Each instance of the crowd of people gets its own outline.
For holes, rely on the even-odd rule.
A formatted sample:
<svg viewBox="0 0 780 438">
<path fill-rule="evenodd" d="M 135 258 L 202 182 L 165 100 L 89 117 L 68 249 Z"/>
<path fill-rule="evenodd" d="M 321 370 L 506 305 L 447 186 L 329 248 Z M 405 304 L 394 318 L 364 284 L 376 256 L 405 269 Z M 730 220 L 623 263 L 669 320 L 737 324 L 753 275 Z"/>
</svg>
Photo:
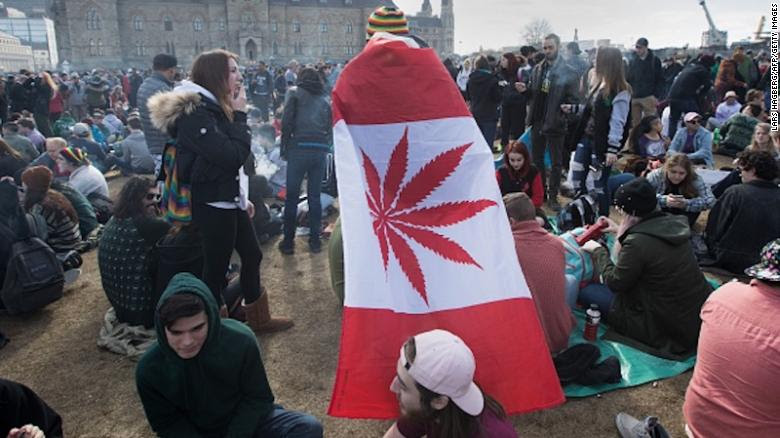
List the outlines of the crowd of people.
<svg viewBox="0 0 780 438">
<path fill-rule="evenodd" d="M 284 256 L 296 253 L 295 235 L 306 234 L 311 253 L 322 251 L 323 217 L 336 194 L 330 93 L 343 66 L 290 64 L 275 70 L 262 62 L 247 70 L 236 55 L 222 49 L 200 53 L 184 75 L 173 55 L 157 54 L 149 71 L 94 71 L 88 74 L 21 71 L 0 85 L 0 240 L 0 284 L 9 283 L 15 243 L 33 238 L 45 243 L 61 266 L 64 287 L 80 274 L 81 253 L 97 248 L 101 285 L 112 308 L 106 318 L 149 334 L 152 340 L 138 364 L 135 383 L 149 424 L 158 436 L 323 437 L 320 420 L 276 404 L 255 336 L 291 329 L 293 320 L 273 316 L 261 273 L 262 243 L 281 233 L 278 249 Z M 608 338 L 674 361 L 699 353 L 683 411 L 691 436 L 713 436 L 726 427 L 740 437 L 780 434 L 778 395 L 770 389 L 780 366 L 779 329 L 773 318 L 780 294 L 780 139 L 767 123 L 769 72 L 763 58 L 738 48 L 725 59 L 705 52 L 692 59 L 658 58 L 643 37 L 628 55 L 608 46 L 583 54 L 575 42 L 562 47 L 559 36 L 550 33 L 538 48 L 524 45 L 518 53 L 444 61 L 488 146 L 496 153 L 496 183 L 504 202 L 517 252 L 552 358 L 568 350 L 577 308 L 597 308 L 609 327 Z M 440 329 L 409 337 L 401 350 L 395 379 L 387 384 L 398 397 L 401 414 L 385 437 L 517 437 L 500 403 L 476 385 L 474 354 L 459 337 Z M 0 431 L 11 436 L 61 436 L 62 419 L 27 387 L 3 379 L 0 403 L 21 406 L 14 414 L 0 413 Z M 368 19 L 367 37 L 380 32 L 409 36 L 407 21 L 398 8 L 380 7 Z M 340 221 L 332 229 L 328 253 L 334 290 L 343 302 L 344 272 Z M 622 413 L 615 420 L 623 437 L 638 437 L 663 428 L 653 419 L 641 421 Z M 597 222 L 611 238 L 578 244 L 575 239 Z M 742 280 L 714 289 L 702 271 L 710 270 Z M 107 181 L 119 175 L 128 177 L 113 197 Z M 716 170 L 716 154 L 735 160 Z M 267 199 L 280 201 L 277 218 Z"/>
</svg>

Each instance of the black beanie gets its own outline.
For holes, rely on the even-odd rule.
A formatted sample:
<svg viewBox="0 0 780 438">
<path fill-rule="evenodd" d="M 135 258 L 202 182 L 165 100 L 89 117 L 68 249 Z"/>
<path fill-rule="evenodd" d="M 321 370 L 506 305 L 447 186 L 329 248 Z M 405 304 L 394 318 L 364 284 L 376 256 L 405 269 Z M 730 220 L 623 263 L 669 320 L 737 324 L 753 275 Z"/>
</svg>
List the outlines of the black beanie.
<svg viewBox="0 0 780 438">
<path fill-rule="evenodd" d="M 614 198 L 614 204 L 629 214 L 634 216 L 643 217 L 655 211 L 657 206 L 656 192 L 652 185 L 643 177 L 638 177 L 617 188 Z"/>
</svg>

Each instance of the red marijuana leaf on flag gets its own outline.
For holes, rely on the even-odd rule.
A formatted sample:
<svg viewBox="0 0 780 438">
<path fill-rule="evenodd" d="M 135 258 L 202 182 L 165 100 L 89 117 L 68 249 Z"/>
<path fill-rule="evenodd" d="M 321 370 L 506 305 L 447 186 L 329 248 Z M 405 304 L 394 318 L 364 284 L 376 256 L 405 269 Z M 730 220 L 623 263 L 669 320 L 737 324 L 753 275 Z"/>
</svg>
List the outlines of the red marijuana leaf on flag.
<svg viewBox="0 0 780 438">
<path fill-rule="evenodd" d="M 425 277 L 416 254 L 407 241 L 410 239 L 444 259 L 457 263 L 482 267 L 458 243 L 430 229 L 451 226 L 471 218 L 488 208 L 497 204 L 493 201 L 486 199 L 447 202 L 432 206 L 422 206 L 423 201 L 447 179 L 458 167 L 465 152 L 473 143 L 468 143 L 443 152 L 422 167 L 405 185 L 401 185 L 407 173 L 409 148 L 408 136 L 408 127 L 392 152 L 386 174 L 381 182 L 376 166 L 362 150 L 363 165 L 368 188 L 366 196 L 373 222 L 373 228 L 378 240 L 385 270 L 387 269 L 391 249 L 406 277 L 427 305 L 428 301 Z"/>
</svg>

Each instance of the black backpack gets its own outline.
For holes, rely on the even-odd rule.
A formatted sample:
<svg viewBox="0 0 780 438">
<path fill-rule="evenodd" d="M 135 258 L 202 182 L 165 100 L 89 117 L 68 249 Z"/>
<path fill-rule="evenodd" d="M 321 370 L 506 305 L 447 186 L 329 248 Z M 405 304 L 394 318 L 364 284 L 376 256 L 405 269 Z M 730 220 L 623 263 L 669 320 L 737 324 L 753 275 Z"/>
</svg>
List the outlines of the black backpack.
<svg viewBox="0 0 780 438">
<path fill-rule="evenodd" d="M 12 244 L 4 282 L 0 291 L 0 297 L 9 314 L 16 314 L 30 312 L 44 307 L 50 303 L 60 299 L 63 295 L 64 279 L 62 265 L 53 250 L 43 241 L 37 237 L 31 236 L 28 231 L 27 235 Z"/>
<path fill-rule="evenodd" d="M 560 231 L 562 233 L 578 227 L 594 224 L 598 217 L 598 208 L 595 200 L 590 194 L 585 194 L 578 197 L 564 207 L 557 216 L 557 224 Z"/>
<path fill-rule="evenodd" d="M 98 193 L 94 192 L 87 197 L 95 212 L 98 223 L 105 224 L 110 220 L 113 215 L 114 204 L 111 199 Z"/>
</svg>

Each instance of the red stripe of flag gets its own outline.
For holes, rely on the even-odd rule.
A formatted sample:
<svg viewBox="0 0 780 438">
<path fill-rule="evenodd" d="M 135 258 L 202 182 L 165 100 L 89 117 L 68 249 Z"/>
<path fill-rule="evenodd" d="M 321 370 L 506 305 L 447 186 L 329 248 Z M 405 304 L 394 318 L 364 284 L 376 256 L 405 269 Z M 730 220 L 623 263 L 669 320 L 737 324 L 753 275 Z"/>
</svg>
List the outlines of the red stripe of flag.
<svg viewBox="0 0 780 438">
<path fill-rule="evenodd" d="M 385 419 L 397 418 L 399 411 L 395 394 L 388 388 L 396 373 L 396 362 L 401 346 L 410 336 L 436 328 L 447 330 L 461 337 L 472 350 L 477 360 L 475 381 L 502 404 L 509 415 L 550 408 L 562 404 L 565 400 L 537 318 L 522 318 L 522 314 L 534 316 L 536 310 L 532 301 L 526 298 L 518 298 L 456 309 L 423 314 L 399 314 L 389 310 L 344 307 L 343 326 L 350 329 L 342 331 L 341 348 L 333 395 L 328 414 L 337 417 Z M 479 321 L 479 326 L 471 325 L 469 321 Z M 378 387 L 387 389 L 378 395 Z"/>
<path fill-rule="evenodd" d="M 333 92 L 333 124 L 343 119 L 348 124 L 362 125 L 367 124 L 385 124 L 457 117 L 471 116 L 457 86 L 434 51 L 430 49 L 414 49 L 399 41 L 371 40 L 363 51 L 346 66 L 340 77 L 349 77 L 349 84 L 339 79 Z M 393 45 L 392 52 L 381 46 L 388 44 Z M 379 76 L 376 72 L 388 72 Z"/>
</svg>

